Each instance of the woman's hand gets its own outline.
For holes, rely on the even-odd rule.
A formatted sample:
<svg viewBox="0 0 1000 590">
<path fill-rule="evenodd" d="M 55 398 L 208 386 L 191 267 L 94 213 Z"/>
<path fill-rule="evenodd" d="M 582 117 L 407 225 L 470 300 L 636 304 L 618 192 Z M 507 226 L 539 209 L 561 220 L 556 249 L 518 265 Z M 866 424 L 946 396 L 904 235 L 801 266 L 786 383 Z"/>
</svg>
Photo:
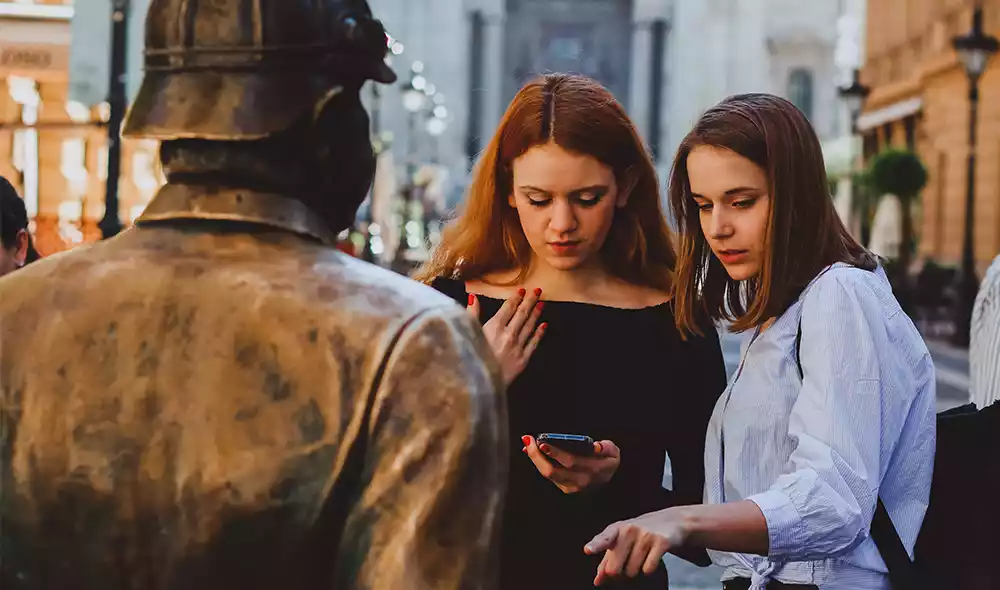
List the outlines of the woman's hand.
<svg viewBox="0 0 1000 590">
<path fill-rule="evenodd" d="M 650 575 L 656 572 L 664 555 L 684 545 L 689 535 L 688 520 L 685 516 L 685 507 L 674 507 L 643 515 L 637 518 L 612 524 L 587 544 L 584 550 L 589 556 L 605 552 L 594 581 L 595 586 L 599 586 L 605 582 L 623 575 L 635 577 L 642 573 Z"/>
<path fill-rule="evenodd" d="M 612 478 L 620 463 L 620 449 L 611 441 L 595 442 L 594 454 L 587 457 L 575 455 L 543 443 L 540 447 L 532 436 L 526 435 L 521 438 L 525 446 L 523 450 L 529 457 L 540 474 L 548 479 L 566 494 L 576 493 L 589 488 L 605 484 Z"/>
<path fill-rule="evenodd" d="M 484 324 L 483 331 L 489 344 L 500 364 L 505 383 L 509 385 L 524 369 L 544 334 L 547 324 L 537 325 L 543 305 L 539 300 L 542 290 L 536 289 L 529 295 L 524 289 L 520 289 L 516 295 L 506 300 L 498 312 Z M 474 294 L 470 294 L 467 310 L 478 320 L 480 313 L 479 300 Z"/>
</svg>

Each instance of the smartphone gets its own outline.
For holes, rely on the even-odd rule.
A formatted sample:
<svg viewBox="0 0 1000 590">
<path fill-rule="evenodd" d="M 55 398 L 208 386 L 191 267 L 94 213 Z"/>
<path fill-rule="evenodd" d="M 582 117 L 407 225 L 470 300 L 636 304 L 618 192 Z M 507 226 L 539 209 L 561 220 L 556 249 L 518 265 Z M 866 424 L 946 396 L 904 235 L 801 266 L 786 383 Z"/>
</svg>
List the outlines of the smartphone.
<svg viewBox="0 0 1000 590">
<path fill-rule="evenodd" d="M 594 454 L 594 440 L 589 436 L 573 434 L 551 433 L 544 433 L 535 438 L 539 445 L 544 443 L 567 452 L 574 455 L 583 456 L 588 456 Z"/>
</svg>

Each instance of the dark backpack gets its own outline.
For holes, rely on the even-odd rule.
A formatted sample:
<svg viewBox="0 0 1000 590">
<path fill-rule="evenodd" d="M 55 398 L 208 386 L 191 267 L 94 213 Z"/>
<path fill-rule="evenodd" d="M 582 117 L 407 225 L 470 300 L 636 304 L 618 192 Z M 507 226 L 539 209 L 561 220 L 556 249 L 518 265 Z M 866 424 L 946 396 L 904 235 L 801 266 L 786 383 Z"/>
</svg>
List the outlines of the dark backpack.
<svg viewBox="0 0 1000 590">
<path fill-rule="evenodd" d="M 909 556 L 880 498 L 871 525 L 871 536 L 888 569 L 892 590 L 928 590 L 932 589 L 975 590 L 1000 590 L 1000 563 L 996 562 L 1000 548 L 1000 420 L 1000 401 L 980 411 L 972 403 L 937 414 L 937 442 L 929 505 L 916 543 L 913 561 Z M 803 375 L 799 354 L 802 327 L 800 323 L 795 342 L 796 361 L 801 379 Z"/>
</svg>

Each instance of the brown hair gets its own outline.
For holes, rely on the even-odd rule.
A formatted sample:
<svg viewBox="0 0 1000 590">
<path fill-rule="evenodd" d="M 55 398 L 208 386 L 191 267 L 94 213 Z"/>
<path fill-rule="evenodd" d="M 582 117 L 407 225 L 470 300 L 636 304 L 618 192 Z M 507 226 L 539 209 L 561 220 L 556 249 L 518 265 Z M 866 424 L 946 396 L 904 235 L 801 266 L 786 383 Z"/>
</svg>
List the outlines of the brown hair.
<svg viewBox="0 0 1000 590">
<path fill-rule="evenodd" d="M 669 188 L 670 203 L 679 225 L 679 257 L 675 280 L 675 319 L 681 333 L 700 333 L 695 318 L 704 312 L 713 320 L 732 320 L 731 331 L 742 331 L 781 315 L 797 298 L 806 285 L 825 267 L 838 261 L 873 270 L 877 260 L 850 235 L 837 214 L 830 194 L 819 140 L 806 117 L 789 101 L 769 94 L 745 94 L 729 97 L 706 112 L 681 143 L 673 165 Z M 699 211 L 692 198 L 687 169 L 688 154 L 697 146 L 709 146 L 729 150 L 753 162 L 766 172 L 771 206 L 765 240 L 766 252 L 760 271 L 753 279 L 741 282 L 733 281 L 712 253 L 701 228 Z"/>
<path fill-rule="evenodd" d="M 445 230 L 433 256 L 414 276 L 427 283 L 440 276 L 466 280 L 479 279 L 492 272 L 520 269 L 514 283 L 525 280 L 532 258 L 532 251 L 520 225 L 516 210 L 509 205 L 508 198 L 512 191 L 512 162 L 531 148 L 551 142 L 569 151 L 590 156 L 612 169 L 619 189 L 630 194 L 626 206 L 616 209 L 613 223 L 601 252 L 608 271 L 630 282 L 670 290 L 676 257 L 670 233 L 662 212 L 655 168 L 634 126 L 610 92 L 588 77 L 562 74 L 547 74 L 530 82 L 519 91 L 505 113 L 494 136 L 476 165 L 467 197 L 457 216 Z"/>
</svg>

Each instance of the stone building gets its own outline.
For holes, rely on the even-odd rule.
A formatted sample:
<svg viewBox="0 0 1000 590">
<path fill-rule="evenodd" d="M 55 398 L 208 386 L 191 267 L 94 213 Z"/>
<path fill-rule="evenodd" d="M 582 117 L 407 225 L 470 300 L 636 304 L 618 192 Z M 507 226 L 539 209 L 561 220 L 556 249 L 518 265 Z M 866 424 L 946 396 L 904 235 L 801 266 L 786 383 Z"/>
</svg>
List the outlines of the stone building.
<svg viewBox="0 0 1000 590">
<path fill-rule="evenodd" d="M 964 223 L 966 198 L 969 113 L 969 80 L 952 46 L 952 39 L 971 30 L 974 0 L 868 0 L 866 54 L 861 80 L 872 88 L 858 125 L 868 158 L 888 145 L 912 148 L 920 155 L 929 173 L 928 185 L 923 192 L 917 213 L 919 255 L 946 264 L 959 264 L 965 232 Z M 974 249 L 980 272 L 1000 250 L 1000 56 L 995 56 L 981 79 L 978 138 L 974 232 Z M 1000 0 L 978 0 L 984 11 L 985 32 L 1000 37 Z"/>
<path fill-rule="evenodd" d="M 380 90 L 376 102 L 371 91 L 366 98 L 377 113 L 378 131 L 390 133 L 398 163 L 408 158 L 423 161 L 435 159 L 450 170 L 453 179 L 450 204 L 457 200 L 471 164 L 492 135 L 507 104 L 525 80 L 543 71 L 569 71 L 587 74 L 604 83 L 626 107 L 650 147 L 664 160 L 668 113 L 668 46 L 673 33 L 670 21 L 674 0 L 369 0 L 374 12 L 383 20 L 391 35 L 399 39 L 404 50 L 392 59 L 401 79 L 398 85 Z M 415 123 L 401 106 L 409 69 L 414 60 L 423 63 L 422 77 L 445 97 L 447 128 L 436 138 L 424 133 L 421 114 Z"/>
<path fill-rule="evenodd" d="M 671 74 L 669 127 L 671 131 L 668 144 L 673 150 L 703 111 L 729 95 L 748 92 L 768 92 L 789 98 L 809 117 L 822 140 L 832 139 L 842 134 L 843 108 L 837 94 L 839 71 L 834 58 L 838 39 L 836 23 L 848 8 L 844 0 L 677 0 L 673 15 L 673 34 L 669 69 Z"/>
<path fill-rule="evenodd" d="M 0 173 L 12 182 L 24 199 L 33 223 L 36 247 L 45 256 L 80 243 L 100 239 L 97 223 L 103 215 L 107 157 L 106 129 L 99 123 L 107 118 L 106 107 L 88 108 L 68 100 L 72 2 L 9 2 L 0 0 Z M 161 181 L 157 167 L 155 145 L 142 142 L 126 142 L 123 147 L 120 193 L 122 222 L 129 223 L 149 200 Z"/>
</svg>

